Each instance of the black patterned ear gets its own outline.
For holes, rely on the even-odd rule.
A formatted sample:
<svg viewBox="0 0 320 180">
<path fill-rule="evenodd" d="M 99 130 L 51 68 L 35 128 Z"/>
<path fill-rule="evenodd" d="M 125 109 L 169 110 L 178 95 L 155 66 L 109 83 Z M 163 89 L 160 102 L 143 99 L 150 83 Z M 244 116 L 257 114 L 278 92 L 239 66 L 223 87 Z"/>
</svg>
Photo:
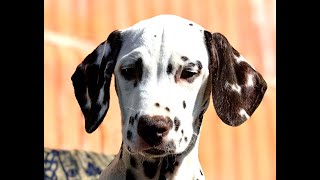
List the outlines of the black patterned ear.
<svg viewBox="0 0 320 180">
<path fill-rule="evenodd" d="M 85 126 L 86 132 L 91 133 L 96 130 L 103 120 L 108 110 L 109 106 L 110 93 L 109 91 L 111 78 L 113 73 L 116 62 L 117 57 L 121 47 L 121 39 L 119 31 L 113 31 L 109 36 L 106 41 L 103 42 L 78 65 L 74 73 L 71 78 L 73 84 L 75 96 L 85 117 Z"/>
<path fill-rule="evenodd" d="M 267 88 L 267 84 L 259 72 L 255 71 L 245 60 L 243 56 L 229 44 L 228 40 L 220 33 L 211 33 L 205 30 L 205 37 L 210 58 L 210 71 L 212 79 L 212 93 L 213 103 L 218 116 L 225 123 L 231 126 L 236 126 L 240 125 L 250 117 L 259 105 L 262 100 Z"/>
</svg>

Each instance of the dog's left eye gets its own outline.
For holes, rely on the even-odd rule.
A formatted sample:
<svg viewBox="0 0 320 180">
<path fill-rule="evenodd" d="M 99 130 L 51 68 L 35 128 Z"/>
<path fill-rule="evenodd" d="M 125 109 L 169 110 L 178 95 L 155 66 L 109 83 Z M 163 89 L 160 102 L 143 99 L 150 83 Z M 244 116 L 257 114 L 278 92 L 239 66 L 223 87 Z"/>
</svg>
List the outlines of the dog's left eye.
<svg viewBox="0 0 320 180">
<path fill-rule="evenodd" d="M 180 77 L 182 79 L 186 79 L 187 80 L 193 77 L 197 74 L 199 73 L 197 72 L 192 71 L 188 70 L 183 70 Z"/>
<path fill-rule="evenodd" d="M 136 72 L 135 68 L 131 67 L 133 68 L 129 67 L 131 68 L 125 68 L 121 69 L 121 73 L 123 77 L 127 80 L 132 80 L 132 79 L 136 78 Z"/>
</svg>

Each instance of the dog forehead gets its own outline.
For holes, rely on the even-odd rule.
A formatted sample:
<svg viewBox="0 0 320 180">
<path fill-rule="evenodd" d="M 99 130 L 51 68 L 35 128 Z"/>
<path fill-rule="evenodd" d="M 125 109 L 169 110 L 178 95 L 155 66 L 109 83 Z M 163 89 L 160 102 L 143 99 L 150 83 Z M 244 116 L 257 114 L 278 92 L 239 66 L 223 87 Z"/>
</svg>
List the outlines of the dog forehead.
<svg viewBox="0 0 320 180">
<path fill-rule="evenodd" d="M 164 55 L 172 56 L 170 55 L 175 54 L 182 56 L 185 56 L 189 58 L 200 59 L 207 59 L 206 53 L 207 53 L 206 47 L 204 41 L 204 28 L 196 23 L 187 19 L 178 16 L 172 15 L 159 15 L 149 19 L 143 20 L 128 28 L 121 30 L 121 33 L 123 41 L 122 49 L 120 52 L 119 56 L 122 57 L 132 52 L 143 52 L 147 53 L 152 56 L 160 56 L 165 59 Z"/>
<path fill-rule="evenodd" d="M 141 29 L 153 27 L 157 29 L 158 28 L 166 27 L 167 28 L 177 28 L 175 29 L 183 28 L 183 29 L 188 26 L 190 27 L 194 27 L 194 29 L 204 29 L 202 26 L 190 20 L 183 18 L 179 16 L 173 15 L 159 15 L 148 19 L 142 20 L 139 22 L 128 28 L 129 29 L 138 29 L 143 28 Z"/>
</svg>

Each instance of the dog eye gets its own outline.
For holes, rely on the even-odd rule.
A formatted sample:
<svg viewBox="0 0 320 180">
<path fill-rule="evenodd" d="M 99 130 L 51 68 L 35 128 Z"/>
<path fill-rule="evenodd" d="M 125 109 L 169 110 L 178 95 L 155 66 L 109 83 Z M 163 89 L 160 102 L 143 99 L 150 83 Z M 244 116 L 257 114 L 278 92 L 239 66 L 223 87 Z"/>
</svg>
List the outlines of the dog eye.
<svg viewBox="0 0 320 180">
<path fill-rule="evenodd" d="M 135 68 L 131 67 L 133 68 L 129 67 L 131 68 L 125 68 L 121 69 L 121 73 L 123 77 L 127 80 L 131 80 L 135 78 L 136 76 L 136 72 Z"/>
<path fill-rule="evenodd" d="M 187 70 L 183 70 L 180 77 L 182 79 L 188 79 L 193 77 L 197 74 L 199 73 L 193 71 Z"/>
</svg>

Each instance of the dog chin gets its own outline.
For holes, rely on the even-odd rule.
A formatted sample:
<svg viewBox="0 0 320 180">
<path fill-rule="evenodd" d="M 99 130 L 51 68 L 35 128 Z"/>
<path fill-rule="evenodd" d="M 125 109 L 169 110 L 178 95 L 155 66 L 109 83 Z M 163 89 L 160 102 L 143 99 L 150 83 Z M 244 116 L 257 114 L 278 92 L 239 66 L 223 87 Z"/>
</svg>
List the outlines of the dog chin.
<svg viewBox="0 0 320 180">
<path fill-rule="evenodd" d="M 140 153 L 141 155 L 149 157 L 161 157 L 165 156 L 169 154 L 174 154 L 175 150 L 170 150 L 166 149 L 166 150 L 155 148 L 149 148 L 151 149 L 144 150 Z"/>
<path fill-rule="evenodd" d="M 141 146 L 136 147 L 128 148 L 129 153 L 134 154 L 138 153 L 139 154 L 146 157 L 162 157 L 171 154 L 175 154 L 176 152 L 176 148 L 172 147 L 168 145 L 159 145 L 155 147 L 146 146 L 146 144 L 142 143 Z"/>
</svg>

